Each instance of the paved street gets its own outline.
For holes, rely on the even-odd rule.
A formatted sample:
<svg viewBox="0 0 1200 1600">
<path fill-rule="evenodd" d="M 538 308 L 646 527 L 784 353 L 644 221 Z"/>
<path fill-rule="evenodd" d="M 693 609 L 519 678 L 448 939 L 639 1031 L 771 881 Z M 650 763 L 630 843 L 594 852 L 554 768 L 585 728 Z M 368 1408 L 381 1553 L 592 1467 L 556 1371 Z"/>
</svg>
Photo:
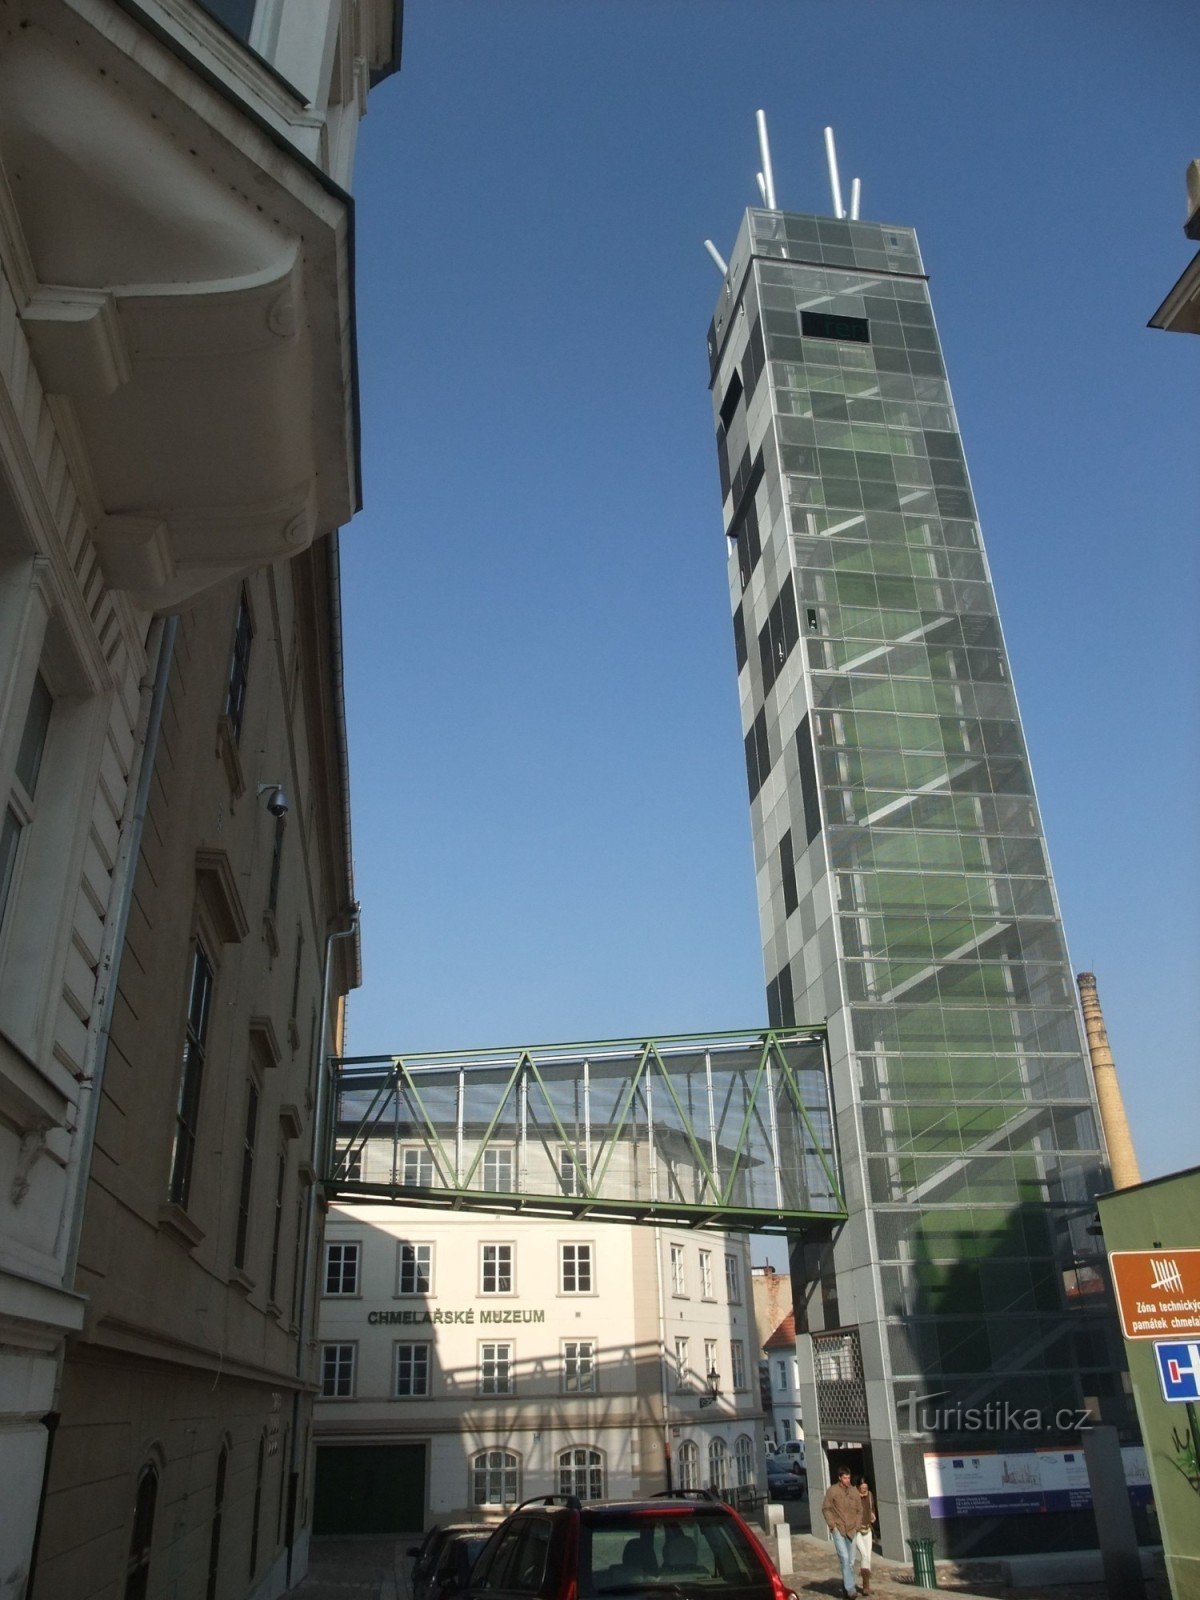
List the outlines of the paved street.
<svg viewBox="0 0 1200 1600">
<path fill-rule="evenodd" d="M 392 1539 L 317 1539 L 313 1541 L 310 1575 L 288 1594 L 296 1600 L 408 1600 L 410 1561 L 404 1552 L 422 1536 L 416 1534 Z M 959 1600 L 1108 1600 L 1102 1584 L 1071 1584 L 1035 1589 L 1010 1587 L 990 1579 L 989 1562 L 975 1563 L 970 1574 L 939 1566 L 939 1591 L 915 1587 L 910 1566 L 877 1560 L 872 1572 L 872 1594 L 887 1600 L 914 1600 L 939 1593 L 956 1595 Z M 787 1581 L 801 1596 L 839 1597 L 842 1593 L 835 1556 L 827 1541 L 800 1533 L 793 1540 L 794 1571 Z M 1159 1594 L 1152 1583 L 1147 1590 L 1148 1600 L 1167 1600 L 1165 1584 Z"/>
</svg>

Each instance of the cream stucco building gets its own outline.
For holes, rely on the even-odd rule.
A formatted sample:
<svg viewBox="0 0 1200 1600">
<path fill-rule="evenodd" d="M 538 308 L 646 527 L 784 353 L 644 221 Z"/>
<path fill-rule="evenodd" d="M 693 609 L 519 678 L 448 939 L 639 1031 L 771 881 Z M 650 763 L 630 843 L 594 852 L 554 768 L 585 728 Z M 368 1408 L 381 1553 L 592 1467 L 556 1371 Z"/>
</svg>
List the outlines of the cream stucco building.
<svg viewBox="0 0 1200 1600">
<path fill-rule="evenodd" d="M 316 1407 L 316 1531 L 413 1531 L 435 1520 L 494 1517 L 523 1497 L 562 1491 L 593 1498 L 650 1494 L 668 1486 L 752 1486 L 762 1474 L 762 1418 L 745 1236 L 595 1222 L 541 1220 L 361 1204 L 334 1206 L 327 1221 L 321 1322 L 322 1392 Z"/>
<path fill-rule="evenodd" d="M 398 66 L 399 3 L 374 0 L 34 0 L 0 7 L 0 1483 L 0 1598 L 44 1600 L 104 1595 L 269 1596 L 303 1563 L 306 1536 L 304 1443 L 313 1295 L 302 1292 L 319 1241 L 310 1203 L 317 1056 L 336 1031 L 339 995 L 357 981 L 357 944 L 346 938 L 325 966 L 327 936 L 352 930 L 336 535 L 359 504 L 349 172 L 368 86 Z M 290 804 L 283 829 L 267 808 L 280 785 Z"/>
</svg>

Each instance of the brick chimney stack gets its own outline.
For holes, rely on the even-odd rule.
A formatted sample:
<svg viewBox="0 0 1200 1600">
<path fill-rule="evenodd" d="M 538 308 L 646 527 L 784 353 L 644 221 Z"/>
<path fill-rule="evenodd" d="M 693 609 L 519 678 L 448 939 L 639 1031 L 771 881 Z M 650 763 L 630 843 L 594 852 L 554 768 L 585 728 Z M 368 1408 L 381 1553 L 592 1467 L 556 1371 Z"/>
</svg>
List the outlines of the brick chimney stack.
<svg viewBox="0 0 1200 1600">
<path fill-rule="evenodd" d="M 1077 980 L 1097 1097 L 1109 1158 L 1114 1188 L 1118 1190 L 1138 1185 L 1141 1178 L 1116 1070 L 1098 997 L 1096 977 L 1093 973 L 1079 973 Z"/>
</svg>

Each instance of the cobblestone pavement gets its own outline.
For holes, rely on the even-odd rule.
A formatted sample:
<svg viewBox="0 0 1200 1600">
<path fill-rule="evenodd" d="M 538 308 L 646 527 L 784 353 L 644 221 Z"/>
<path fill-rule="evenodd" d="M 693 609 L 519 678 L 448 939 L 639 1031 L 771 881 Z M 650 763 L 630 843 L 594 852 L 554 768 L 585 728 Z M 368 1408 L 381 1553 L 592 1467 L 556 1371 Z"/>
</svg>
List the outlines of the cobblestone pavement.
<svg viewBox="0 0 1200 1600">
<path fill-rule="evenodd" d="M 396 1538 L 318 1538 L 312 1542 L 309 1576 L 289 1592 L 288 1600 L 409 1600 L 410 1559 L 404 1552 L 422 1536 L 414 1533 Z M 954 1594 L 961 1600 L 1109 1600 L 1103 1584 L 1073 1584 L 1014 1588 L 989 1579 L 988 1563 L 978 1563 L 970 1572 L 938 1563 L 939 1590 L 917 1588 L 909 1565 L 884 1561 L 876 1556 L 872 1569 L 872 1595 L 885 1600 L 914 1600 L 939 1594 Z M 792 1538 L 794 1572 L 785 1580 L 802 1598 L 824 1596 L 839 1600 L 842 1592 L 836 1556 L 828 1541 L 804 1533 Z M 1147 1585 L 1147 1600 L 1168 1600 L 1166 1585 Z M 802 1517 L 793 1512 L 793 1524 L 798 1524 Z"/>
</svg>

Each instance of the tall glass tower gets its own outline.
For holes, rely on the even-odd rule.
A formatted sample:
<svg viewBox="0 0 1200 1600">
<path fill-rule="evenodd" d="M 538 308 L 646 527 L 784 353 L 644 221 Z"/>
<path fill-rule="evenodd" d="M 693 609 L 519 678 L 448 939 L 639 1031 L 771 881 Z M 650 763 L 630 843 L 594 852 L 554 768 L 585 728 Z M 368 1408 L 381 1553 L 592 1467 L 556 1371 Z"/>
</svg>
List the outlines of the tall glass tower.
<svg viewBox="0 0 1200 1600">
<path fill-rule="evenodd" d="M 1063 1490 L 1073 1464 L 1044 1453 L 1080 1449 L 1080 1414 L 1132 1426 L 1093 1221 L 1107 1173 L 1060 918 L 995 601 L 916 237 L 911 229 L 758 210 L 745 214 L 708 339 L 770 1022 L 828 1024 L 837 1133 L 850 1218 L 830 1246 L 793 1251 L 810 1484 L 819 1496 L 823 1454 L 863 1464 L 877 1487 L 885 1555 L 903 1557 L 905 1537 L 930 1535 L 946 1555 L 1095 1546 L 1093 1515 Z M 1000 1487 L 971 1501 L 948 1492 L 939 1456 L 1039 1450 L 1041 1461 L 1016 1460 Z M 1039 1471 L 1022 1498 L 1009 1480 Z"/>
</svg>

